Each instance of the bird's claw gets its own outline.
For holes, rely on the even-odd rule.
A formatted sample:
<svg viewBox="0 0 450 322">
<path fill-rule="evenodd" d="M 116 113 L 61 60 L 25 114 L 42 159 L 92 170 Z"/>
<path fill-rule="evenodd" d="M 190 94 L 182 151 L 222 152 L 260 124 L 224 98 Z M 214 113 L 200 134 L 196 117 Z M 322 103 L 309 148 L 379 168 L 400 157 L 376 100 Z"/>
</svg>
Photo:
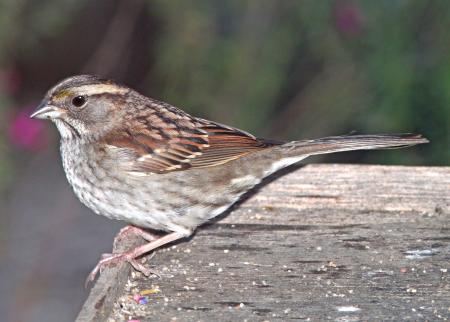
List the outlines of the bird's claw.
<svg viewBox="0 0 450 322">
<path fill-rule="evenodd" d="M 153 271 L 145 266 L 133 257 L 133 254 L 130 252 L 126 252 L 122 253 L 112 254 L 105 253 L 101 255 L 101 259 L 90 273 L 87 278 L 85 284 L 86 289 L 88 287 L 89 283 L 94 281 L 98 273 L 102 273 L 105 268 L 109 267 L 113 267 L 121 263 L 126 262 L 130 263 L 134 269 L 140 272 L 148 277 L 153 274 L 158 276 L 160 276 Z"/>
</svg>

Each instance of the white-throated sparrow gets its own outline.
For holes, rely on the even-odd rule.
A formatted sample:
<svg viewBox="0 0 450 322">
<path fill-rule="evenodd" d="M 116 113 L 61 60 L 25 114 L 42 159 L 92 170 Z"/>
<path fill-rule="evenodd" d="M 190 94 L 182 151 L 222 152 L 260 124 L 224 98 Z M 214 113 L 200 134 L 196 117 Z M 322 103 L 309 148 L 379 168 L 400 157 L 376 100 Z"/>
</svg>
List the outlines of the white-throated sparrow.
<svg viewBox="0 0 450 322">
<path fill-rule="evenodd" d="M 357 135 L 328 137 L 319 139 L 285 142 L 262 139 L 232 127 L 194 117 L 173 106 L 144 96 L 125 86 L 93 76 L 83 75 L 68 78 L 60 82 L 49 91 L 32 117 L 53 120 L 61 134 L 61 155 L 66 176 L 75 193 L 82 202 L 96 213 L 114 219 L 122 220 L 132 225 L 122 230 L 118 238 L 129 232 L 136 232 L 146 239 L 148 243 L 123 253 L 105 255 L 88 277 L 91 281 L 102 267 L 127 260 L 137 269 L 148 275 L 150 271 L 134 259 L 168 243 L 191 235 L 198 226 L 220 214 L 237 201 L 239 197 L 274 172 L 298 162 L 311 155 L 354 150 L 402 147 L 429 142 L 419 135 Z M 164 236 L 159 238 L 139 228 L 149 228 L 169 232 Z"/>
</svg>

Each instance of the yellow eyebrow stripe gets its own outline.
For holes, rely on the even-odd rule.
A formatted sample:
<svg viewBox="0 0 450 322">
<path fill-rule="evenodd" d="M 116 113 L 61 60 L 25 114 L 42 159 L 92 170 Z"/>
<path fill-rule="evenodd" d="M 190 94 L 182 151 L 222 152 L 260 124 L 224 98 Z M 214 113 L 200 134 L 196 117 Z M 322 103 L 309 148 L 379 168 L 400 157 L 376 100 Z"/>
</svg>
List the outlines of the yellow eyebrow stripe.
<svg viewBox="0 0 450 322">
<path fill-rule="evenodd" d="M 70 90 L 63 90 L 59 92 L 54 95 L 54 98 L 57 99 L 62 99 L 73 94 L 72 93 Z"/>
</svg>

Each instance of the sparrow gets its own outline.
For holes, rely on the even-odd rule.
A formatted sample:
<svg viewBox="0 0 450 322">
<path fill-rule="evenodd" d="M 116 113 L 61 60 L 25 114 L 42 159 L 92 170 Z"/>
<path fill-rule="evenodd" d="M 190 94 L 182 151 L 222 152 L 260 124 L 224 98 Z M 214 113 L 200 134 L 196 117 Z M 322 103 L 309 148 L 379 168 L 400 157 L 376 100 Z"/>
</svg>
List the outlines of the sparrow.
<svg viewBox="0 0 450 322">
<path fill-rule="evenodd" d="M 128 87 L 113 81 L 90 75 L 80 75 L 64 79 L 48 91 L 41 103 L 31 117 L 38 119 L 50 119 L 56 126 L 60 135 L 60 150 L 63 167 L 68 181 L 79 200 L 94 212 L 112 219 L 122 220 L 129 224 L 118 233 L 114 242 L 122 240 L 129 234 L 135 234 L 144 238 L 146 243 L 121 253 L 103 254 L 99 262 L 89 275 L 87 281 L 93 281 L 96 275 L 106 267 L 127 261 L 137 270 L 148 276 L 153 272 L 135 259 L 169 243 L 191 236 L 197 227 L 226 211 L 232 205 L 245 193 L 271 174 L 313 155 L 355 150 L 365 150 L 406 147 L 429 142 L 420 135 L 404 134 L 349 135 L 286 142 L 259 138 L 242 130 L 216 122 L 192 116 L 178 108 L 166 103 L 147 97 Z M 162 236 L 151 233 L 148 229 L 167 232 Z"/>
</svg>

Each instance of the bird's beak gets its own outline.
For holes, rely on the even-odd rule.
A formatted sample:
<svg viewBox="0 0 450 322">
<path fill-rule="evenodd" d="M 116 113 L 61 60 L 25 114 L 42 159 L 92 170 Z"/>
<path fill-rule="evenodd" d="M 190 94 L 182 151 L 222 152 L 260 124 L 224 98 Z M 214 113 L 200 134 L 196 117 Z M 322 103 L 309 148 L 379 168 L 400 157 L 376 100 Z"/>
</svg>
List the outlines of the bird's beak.
<svg viewBox="0 0 450 322">
<path fill-rule="evenodd" d="M 56 119 L 61 118 L 61 117 L 64 113 L 65 112 L 61 109 L 57 107 L 43 103 L 38 106 L 36 110 L 30 117 L 30 118 L 43 119 Z"/>
</svg>

